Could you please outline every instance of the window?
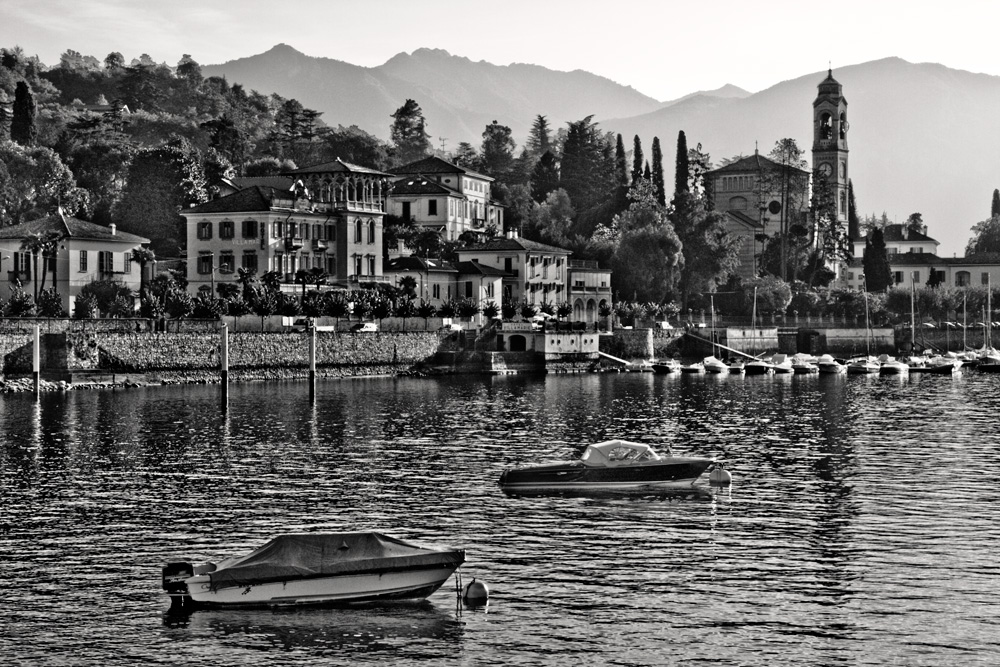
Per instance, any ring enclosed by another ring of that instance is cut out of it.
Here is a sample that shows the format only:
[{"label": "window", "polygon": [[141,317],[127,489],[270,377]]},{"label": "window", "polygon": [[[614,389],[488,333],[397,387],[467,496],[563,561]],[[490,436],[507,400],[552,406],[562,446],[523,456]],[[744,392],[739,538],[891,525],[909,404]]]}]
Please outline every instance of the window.
[{"label": "window", "polygon": [[355,221],[355,237],[354,239],[355,243],[362,243],[362,222],[360,218]]},{"label": "window", "polygon": [[912,274],[912,279],[914,284],[920,283],[920,271],[914,271]]},{"label": "window", "polygon": [[197,226],[197,238],[201,240],[208,240],[212,238],[212,222],[200,222]]},{"label": "window", "polygon": [[336,228],[332,225],[326,225],[326,240],[330,242],[334,241],[336,238]]},{"label": "window", "polygon": [[437,211],[437,203],[438,203],[436,199],[432,199],[428,201],[428,216],[437,216],[438,212]]},{"label": "window", "polygon": [[88,251],[82,249],[79,253],[79,272],[88,272]]},{"label": "window", "polygon": [[14,256],[14,270],[19,273],[30,274],[31,270],[31,257],[30,253],[24,252],[16,252]]},{"label": "window", "polygon": [[981,275],[981,284],[986,285],[990,284],[990,277],[988,272],[982,272]]},{"label": "window", "polygon": [[432,297],[435,299],[440,299],[441,294],[440,285],[435,283],[432,287]]},{"label": "window", "polygon": [[362,256],[357,254],[353,255],[354,263],[354,275],[363,275],[362,270]]},{"label": "window", "polygon": [[233,221],[225,220],[220,223],[220,228],[219,235],[220,239],[232,239],[234,236],[234,225]]},{"label": "window", "polygon": [[376,234],[376,224],[374,220],[369,220],[367,224],[368,230],[368,244],[374,244],[376,240],[375,238]]},{"label": "window", "polygon": [[367,255],[368,271],[368,275],[376,275],[376,266],[375,261],[376,259],[374,255]]},{"label": "window", "polygon": [[272,222],[272,229],[271,234],[272,238],[282,238],[282,226],[280,222]]},{"label": "window", "polygon": [[848,272],[847,277],[847,278],[849,281],[853,281],[854,279],[854,272]]},{"label": "window", "polygon": [[326,257],[326,272],[332,276],[337,276],[337,270],[336,257],[328,255]]},{"label": "window", "polygon": [[218,270],[223,273],[232,273],[235,269],[235,261],[233,253],[230,251],[224,251],[220,253]]},{"label": "window", "polygon": [[213,272],[213,257],[211,254],[203,253],[198,256],[197,267],[197,272],[202,275],[206,275]]},{"label": "window", "polygon": [[257,238],[257,225],[256,221],[252,220],[244,220],[242,223],[242,238]]},{"label": "window", "polygon": [[280,273],[283,273],[284,265],[284,254],[280,252],[276,252],[273,258],[273,270]]},{"label": "window", "polygon": [[256,273],[258,269],[258,257],[256,251],[248,251],[244,250],[242,258],[242,268],[251,272]]},{"label": "window", "polygon": [[124,253],[124,267],[123,272],[126,274],[131,274],[132,270],[132,258],[130,253]]},{"label": "window", "polygon": [[99,251],[98,254],[99,271],[102,273],[112,273],[114,265],[113,258],[113,253],[106,251]]},{"label": "window", "polygon": [[894,271],[893,274],[894,283],[897,284],[901,284],[903,281],[903,272],[901,271]]}]

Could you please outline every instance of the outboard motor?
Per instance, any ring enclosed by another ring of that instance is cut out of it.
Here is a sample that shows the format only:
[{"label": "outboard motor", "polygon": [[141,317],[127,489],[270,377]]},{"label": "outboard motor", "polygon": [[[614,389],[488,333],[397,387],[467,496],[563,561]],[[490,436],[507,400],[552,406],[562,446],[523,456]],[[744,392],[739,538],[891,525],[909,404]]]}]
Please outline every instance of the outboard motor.
[{"label": "outboard motor", "polygon": [[194,566],[187,562],[175,562],[166,564],[162,569],[162,586],[165,592],[170,596],[172,608],[189,607],[192,603],[185,580],[194,576]]}]

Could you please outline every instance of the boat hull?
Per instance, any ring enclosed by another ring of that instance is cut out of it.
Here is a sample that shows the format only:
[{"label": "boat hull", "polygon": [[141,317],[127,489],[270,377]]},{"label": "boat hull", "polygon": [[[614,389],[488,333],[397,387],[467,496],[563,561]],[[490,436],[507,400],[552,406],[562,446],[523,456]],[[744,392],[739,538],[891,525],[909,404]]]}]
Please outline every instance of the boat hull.
[{"label": "boat hull", "polygon": [[212,607],[249,607],[321,605],[331,605],[380,600],[424,599],[440,588],[457,568],[457,564],[450,563],[401,571],[379,571],[261,583],[249,583],[244,586],[233,586],[213,589],[210,576],[200,575],[185,580],[190,598],[198,605]]},{"label": "boat hull", "polygon": [[689,457],[678,457],[668,462],[618,466],[605,468],[591,467],[576,463],[547,465],[505,470],[498,483],[506,493],[527,493],[573,491],[628,492],[642,492],[690,488],[712,463],[712,459]]}]

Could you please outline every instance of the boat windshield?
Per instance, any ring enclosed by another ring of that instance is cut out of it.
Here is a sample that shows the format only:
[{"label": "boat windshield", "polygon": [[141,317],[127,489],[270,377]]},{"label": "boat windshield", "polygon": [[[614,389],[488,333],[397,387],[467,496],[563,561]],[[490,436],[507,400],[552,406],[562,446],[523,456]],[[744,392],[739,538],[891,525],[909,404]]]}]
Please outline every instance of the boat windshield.
[{"label": "boat windshield", "polygon": [[648,445],[620,440],[615,440],[588,446],[581,458],[586,465],[594,466],[617,465],[648,461],[660,460],[660,456]]}]

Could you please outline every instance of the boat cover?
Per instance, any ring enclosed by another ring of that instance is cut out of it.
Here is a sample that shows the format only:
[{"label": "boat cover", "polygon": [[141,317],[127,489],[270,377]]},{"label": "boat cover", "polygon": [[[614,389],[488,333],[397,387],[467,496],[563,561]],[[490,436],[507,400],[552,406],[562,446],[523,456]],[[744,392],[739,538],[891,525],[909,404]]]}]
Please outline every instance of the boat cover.
[{"label": "boat cover", "polygon": [[218,564],[217,569],[209,574],[212,589],[224,588],[279,581],[356,573],[381,572],[440,566],[450,566],[456,568],[464,562],[464,550],[424,547],[412,544],[375,532],[356,532],[352,533],[316,533],[279,535],[249,554],[230,558]]},{"label": "boat cover", "polygon": [[626,462],[631,463],[646,460],[659,460],[660,457],[649,445],[616,439],[600,443],[589,445],[580,459],[588,466],[612,466]]}]

